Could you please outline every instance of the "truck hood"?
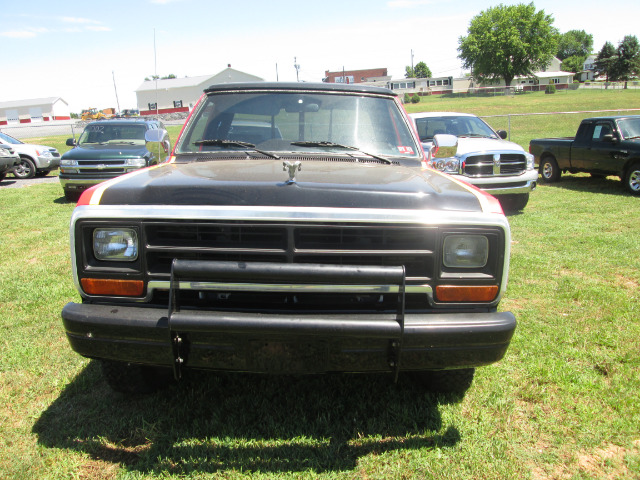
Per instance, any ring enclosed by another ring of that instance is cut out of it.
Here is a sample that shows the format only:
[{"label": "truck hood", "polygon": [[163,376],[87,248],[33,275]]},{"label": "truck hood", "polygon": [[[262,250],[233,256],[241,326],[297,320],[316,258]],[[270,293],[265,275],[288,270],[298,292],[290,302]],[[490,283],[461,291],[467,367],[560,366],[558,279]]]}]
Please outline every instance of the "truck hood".
[{"label": "truck hood", "polygon": [[53,147],[45,146],[44,145],[28,144],[12,144],[11,146],[15,152],[29,155],[33,156],[37,156],[39,155],[35,152],[51,151],[55,152],[57,150]]},{"label": "truck hood", "polygon": [[[480,138],[459,137],[457,151],[456,155],[460,156],[470,153],[495,152],[505,151],[516,152],[524,152],[523,148],[516,143],[500,139]],[[431,147],[433,142],[423,143],[425,147],[425,151],[427,146]]]},{"label": "truck hood", "polygon": [[391,165],[304,160],[294,182],[290,182],[288,173],[283,170],[283,160],[223,160],[187,163],[171,163],[140,170],[99,185],[86,193],[80,203],[108,205],[276,206],[285,207],[368,208],[399,209],[429,209],[459,211],[482,211],[481,195],[471,187],[437,171]]},{"label": "truck hood", "polygon": [[97,145],[77,146],[63,154],[61,158],[64,160],[93,160],[139,158],[144,157],[148,155],[147,147],[138,145],[112,144],[110,145]]}]

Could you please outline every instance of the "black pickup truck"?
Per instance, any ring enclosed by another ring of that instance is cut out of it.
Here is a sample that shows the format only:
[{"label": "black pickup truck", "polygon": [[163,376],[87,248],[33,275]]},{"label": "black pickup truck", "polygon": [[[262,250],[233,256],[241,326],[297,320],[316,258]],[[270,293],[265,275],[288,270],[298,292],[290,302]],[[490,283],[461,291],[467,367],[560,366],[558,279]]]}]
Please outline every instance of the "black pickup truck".
[{"label": "black pickup truck", "polygon": [[263,82],[243,84],[220,84],[209,87],[187,121],[168,162],[140,170],[92,187],[83,193],[70,220],[72,271],[82,301],[67,303],[61,314],[70,346],[81,355],[100,360],[108,383],[116,390],[128,392],[152,389],[159,371],[172,371],[177,380],[189,369],[270,373],[388,372],[392,379],[409,372],[435,389],[461,391],[469,387],[475,368],[501,360],[517,325],[513,314],[496,309],[507,285],[510,244],[510,227],[496,199],[466,183],[421,165],[425,159],[420,142],[396,95],[388,89],[350,85]]},{"label": "black pickup truck", "polygon": [[614,116],[589,118],[582,120],[575,138],[558,138],[536,139],[530,141],[529,152],[534,155],[543,181],[554,182],[559,180],[562,172],[586,172],[599,177],[614,175],[619,176],[628,190],[635,195],[640,195],[640,116]]}]

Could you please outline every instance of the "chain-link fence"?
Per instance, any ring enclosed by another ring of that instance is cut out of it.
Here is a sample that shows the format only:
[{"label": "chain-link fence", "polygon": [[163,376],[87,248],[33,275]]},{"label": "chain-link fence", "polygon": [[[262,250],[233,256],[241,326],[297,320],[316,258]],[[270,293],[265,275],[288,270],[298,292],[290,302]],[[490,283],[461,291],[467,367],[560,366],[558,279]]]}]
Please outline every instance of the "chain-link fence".
[{"label": "chain-link fence", "polygon": [[[81,134],[84,128],[89,121],[77,120],[71,120],[63,121],[43,122],[0,126],[0,131],[19,139],[24,139],[43,138],[57,136],[66,136],[76,138]],[[167,125],[178,125],[184,123],[188,113],[186,112],[165,114],[140,117],[149,120],[159,119]]]},{"label": "chain-link fence", "polygon": [[553,112],[480,116],[496,130],[506,130],[509,140],[519,144],[527,149],[531,138],[545,138],[574,137],[583,118],[622,115],[640,115],[640,108],[630,109],[600,110],[585,111]]},{"label": "chain-link fence", "polygon": [[70,138],[76,138],[81,134],[86,122],[73,121],[62,121],[24,124],[15,126],[9,125],[1,126],[0,131],[18,139],[43,138],[55,136],[62,136],[66,135]]}]

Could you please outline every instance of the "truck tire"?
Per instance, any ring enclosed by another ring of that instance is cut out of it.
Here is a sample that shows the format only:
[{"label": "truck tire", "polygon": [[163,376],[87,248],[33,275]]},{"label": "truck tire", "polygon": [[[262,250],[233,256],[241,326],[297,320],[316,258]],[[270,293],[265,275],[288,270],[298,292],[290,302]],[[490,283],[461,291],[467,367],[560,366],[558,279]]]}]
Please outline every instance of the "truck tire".
[{"label": "truck tire", "polygon": [[502,207],[505,212],[515,212],[523,210],[527,204],[529,200],[529,193],[522,194],[513,194],[501,195],[497,196],[498,199]]},{"label": "truck tire", "polygon": [[542,178],[545,183],[550,183],[558,181],[560,178],[561,173],[558,166],[557,162],[553,156],[547,155],[541,159],[539,167],[539,172]]},{"label": "truck tire", "polygon": [[625,187],[634,195],[640,195],[640,162],[636,162],[629,167],[626,172],[624,178]]},{"label": "truck tire", "polygon": [[170,378],[169,373],[169,369],[164,369],[122,362],[106,360],[101,360],[102,371],[105,378],[110,387],[115,391],[127,394],[146,394],[155,392],[158,388],[169,383]]},{"label": "truck tire", "polygon": [[29,179],[34,177],[36,173],[36,166],[30,158],[26,157],[21,157],[20,160],[21,160],[19,165],[15,166],[12,172],[15,177],[21,179]]},{"label": "truck tire", "polygon": [[452,394],[464,394],[471,386],[475,372],[475,368],[468,368],[466,369],[443,370],[435,371],[426,371],[414,372],[414,377],[429,390],[435,393]]}]

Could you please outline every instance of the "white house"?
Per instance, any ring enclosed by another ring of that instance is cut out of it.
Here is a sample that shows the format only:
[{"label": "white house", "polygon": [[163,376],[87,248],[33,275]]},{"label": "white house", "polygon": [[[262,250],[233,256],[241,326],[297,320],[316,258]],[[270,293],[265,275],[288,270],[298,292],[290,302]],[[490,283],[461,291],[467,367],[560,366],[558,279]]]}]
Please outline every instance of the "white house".
[{"label": "white house", "polygon": [[592,54],[587,57],[583,65],[583,69],[579,76],[579,80],[582,82],[595,80],[595,63],[598,56]]},{"label": "white house", "polygon": [[21,123],[27,123],[46,122],[60,120],[67,120],[71,119],[69,106],[66,101],[59,97],[47,97],[41,98],[0,102],[0,125],[13,125]]},{"label": "white house", "polygon": [[230,66],[215,75],[153,80],[146,81],[136,89],[137,105],[141,115],[148,115],[160,113],[188,112],[195,104],[206,88],[213,84],[243,82],[258,82],[264,80],[259,77],[233,69]]}]

